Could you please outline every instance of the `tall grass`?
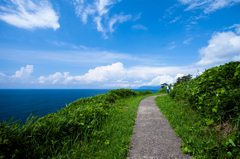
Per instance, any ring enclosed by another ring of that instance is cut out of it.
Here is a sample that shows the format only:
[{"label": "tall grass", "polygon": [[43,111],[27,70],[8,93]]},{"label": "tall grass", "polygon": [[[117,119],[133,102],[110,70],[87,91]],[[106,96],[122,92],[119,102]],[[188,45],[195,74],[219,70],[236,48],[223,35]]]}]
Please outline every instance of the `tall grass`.
[{"label": "tall grass", "polygon": [[107,94],[98,95],[93,97],[79,99],[56,113],[49,114],[36,120],[36,116],[30,115],[25,125],[20,125],[19,122],[6,122],[0,123],[0,158],[80,158],[126,158],[132,134],[138,104],[140,100],[147,96],[153,95],[153,93],[148,91],[142,92],[135,92],[129,89],[110,90]]}]

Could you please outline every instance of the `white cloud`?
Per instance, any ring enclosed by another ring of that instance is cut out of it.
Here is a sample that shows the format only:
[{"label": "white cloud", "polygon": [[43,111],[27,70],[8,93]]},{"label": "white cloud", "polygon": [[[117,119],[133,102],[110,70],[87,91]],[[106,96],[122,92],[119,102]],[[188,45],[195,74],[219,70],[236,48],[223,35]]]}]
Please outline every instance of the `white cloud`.
[{"label": "white cloud", "polygon": [[133,19],[133,21],[136,21],[141,18],[141,14],[143,13],[139,13],[139,14],[134,16]]},{"label": "white cloud", "polygon": [[158,76],[156,78],[152,79],[152,81],[148,83],[144,84],[146,85],[148,85],[155,86],[160,85],[164,83],[171,84],[175,83],[177,78],[180,77],[184,76],[184,74],[178,74],[174,77],[172,77],[168,75]]},{"label": "white cloud", "polygon": [[172,46],[167,49],[171,50],[173,49],[176,48],[176,46]]},{"label": "white cloud", "polygon": [[133,24],[132,29],[138,29],[147,30],[147,27],[143,26],[144,25],[136,24],[138,25],[134,25]]},{"label": "white cloud", "polygon": [[107,7],[116,3],[116,1],[114,0],[97,0],[95,3],[97,10],[100,16],[104,15],[105,14],[109,12],[107,11],[109,11],[111,7]]},{"label": "white cloud", "polygon": [[38,78],[40,79],[38,79],[40,84],[41,82],[42,84],[46,82],[52,82],[50,83],[54,84],[61,80],[68,78],[69,76],[68,77],[69,72],[65,72],[62,74],[59,72],[54,73],[56,74],[50,75],[47,77],[42,76]]},{"label": "white cloud", "polygon": [[[141,84],[143,79],[146,80],[150,80],[155,77],[162,78],[161,82],[165,80],[162,79],[168,80],[168,82],[174,82],[174,80],[178,77],[174,77],[177,73],[179,77],[180,75],[189,73],[196,72],[196,68],[182,67],[140,67],[124,68],[123,64],[119,62],[118,63],[114,63],[110,65],[97,67],[94,69],[90,69],[87,74],[76,76],[70,76],[68,72],[62,73],[58,72],[54,74],[47,77],[42,76],[38,79],[39,83],[53,83],[51,84],[59,83],[66,84],[71,83],[86,84],[100,82],[100,83],[108,85],[109,81],[115,82],[116,86],[120,83],[127,83],[131,85],[134,84],[139,86],[144,84]],[[147,84],[149,85],[154,85],[158,79],[154,79],[156,80],[151,80],[153,81]],[[181,72],[181,74],[178,73]]]},{"label": "white cloud", "polygon": [[51,44],[55,45],[59,47],[63,47],[71,49],[82,50],[88,50],[88,48],[87,47],[83,45],[79,45],[71,44],[66,42],[60,41],[59,42],[54,40],[54,41],[49,40],[45,40]]},{"label": "white cloud", "polygon": [[233,26],[229,27],[229,29],[234,28],[235,28],[235,30],[236,34],[240,34],[240,24],[234,24]]},{"label": "white cloud", "polygon": [[4,73],[0,72],[0,76],[6,76]]},{"label": "white cloud", "polygon": [[214,12],[217,10],[227,7],[231,6],[239,2],[240,2],[240,0],[177,0],[180,2],[185,5],[190,5],[184,10],[186,11],[196,9],[203,9],[205,14],[209,13]]},{"label": "white cloud", "polygon": [[105,84],[104,87],[117,88],[137,88],[143,85],[133,84]]},{"label": "white cloud", "polygon": [[[73,0],[75,7],[75,9],[77,16],[80,16],[83,23],[86,24],[88,20],[88,16],[91,15],[94,23],[96,24],[96,29],[104,35],[102,36],[106,39],[108,39],[107,33],[110,32],[110,33],[114,32],[113,25],[117,23],[122,23],[128,21],[132,19],[132,15],[131,14],[127,15],[122,14],[124,13],[116,14],[114,14],[111,18],[108,14],[109,11],[116,3],[122,1],[120,0],[95,0],[93,4],[89,4],[86,2],[82,0],[81,1],[77,0]],[[139,19],[141,14],[140,14],[133,18],[135,20]]]},{"label": "white cloud", "polygon": [[240,61],[240,55],[236,56],[235,56],[231,59],[234,61]]},{"label": "white cloud", "polygon": [[106,34],[106,32],[102,25],[101,20],[103,19],[99,16],[94,18],[94,22],[96,23],[97,27],[97,29],[98,31],[103,33],[103,36],[106,40],[108,37]]},{"label": "white cloud", "polygon": [[128,81],[118,80],[117,79],[116,83],[128,83]]},{"label": "white cloud", "polygon": [[195,64],[201,66],[202,66],[214,64],[220,64],[231,61],[231,60],[236,59],[237,59],[239,54],[240,54],[240,36],[236,35],[234,32],[230,31],[226,32],[218,32],[214,34],[213,33],[212,39],[208,41],[209,46],[204,47],[199,51],[201,56],[201,60],[200,61]]},{"label": "white cloud", "polygon": [[25,0],[10,0],[12,1],[8,1],[6,6],[0,6],[0,19],[6,22],[11,25],[13,25],[17,27],[26,29],[45,28],[52,28],[55,30],[59,28],[60,28],[60,26],[58,22],[59,18],[55,11],[53,9],[50,3],[46,0],[39,1]]},{"label": "white cloud", "polygon": [[83,81],[85,81],[87,83],[98,82],[102,82],[107,81],[112,78],[119,78],[123,77],[125,71],[122,63],[118,62],[119,63],[113,63],[115,64],[105,66],[97,67],[94,69],[90,69],[85,75],[79,76],[71,76],[67,78],[66,78],[65,82],[68,82],[72,80]]},{"label": "white cloud", "polygon": [[[175,13],[175,7],[176,9],[179,5],[180,4],[176,4],[172,6],[165,11],[165,15],[162,17],[165,18],[170,17],[173,13],[174,11]],[[160,21],[161,21],[161,20],[160,19]]]},{"label": "white cloud", "polygon": [[118,15],[116,14],[110,19],[109,24],[109,28],[111,33],[114,31],[113,26],[116,22],[123,23],[123,22],[131,20],[132,16],[133,15],[123,15],[123,13],[122,13]]},{"label": "white cloud", "polygon": [[208,13],[216,11],[216,10],[224,8],[230,6],[234,5],[236,3],[240,2],[240,0],[216,0],[210,4],[209,7],[205,8],[204,13]]},{"label": "white cloud", "polygon": [[170,21],[170,23],[174,23],[180,19],[181,19],[181,16],[178,16],[173,19],[175,20]]},{"label": "white cloud", "polygon": [[137,80],[132,83],[142,83],[142,80]]},{"label": "white cloud", "polygon": [[183,41],[183,44],[190,44],[190,43],[192,39],[193,38],[189,38],[189,39]]},{"label": "white cloud", "polygon": [[[108,79],[117,78],[121,78],[123,74],[124,70],[123,65],[122,63],[116,63],[114,64],[105,66],[97,67],[94,69],[90,69],[85,75],[79,76],[69,76],[69,74],[70,73],[66,72],[63,74],[62,74],[59,72],[56,73],[47,77],[41,76],[39,79],[39,83],[44,83],[48,81],[48,82],[53,83],[53,84],[57,82],[64,83],[68,83],[72,81],[85,82],[85,83],[100,82],[108,81]],[[120,80],[116,81],[119,82],[120,82]]]},{"label": "white cloud", "polygon": [[23,79],[28,78],[29,78],[31,73],[32,73],[34,69],[33,66],[34,65],[28,65],[24,68],[25,67],[21,67],[20,71],[16,71],[15,75],[12,75],[12,77],[17,78],[25,78]]},{"label": "white cloud", "polygon": [[97,11],[93,9],[91,5],[88,5],[83,12],[81,18],[82,16],[82,21],[85,25],[87,22],[88,15],[91,15],[95,13]]},{"label": "white cloud", "polygon": [[[79,47],[83,47],[83,49],[88,49],[86,50],[81,50],[55,51],[35,51],[17,50],[0,50],[0,57],[1,59],[5,59],[12,60],[13,56],[15,58],[14,59],[20,62],[24,61],[35,62],[43,62],[47,60],[51,62],[66,63],[70,64],[70,65],[74,64],[76,66],[82,66],[82,64],[90,63],[104,65],[104,64],[115,63],[119,61],[130,62],[136,63],[135,62],[139,63],[143,64],[143,65],[147,63],[153,63],[154,60],[152,59],[153,55],[149,55],[147,59],[144,55],[142,56],[138,55],[132,55],[121,53],[117,53],[105,51],[99,51],[98,49],[92,48],[84,48],[86,47],[80,45]],[[56,42],[56,44],[54,43],[52,44],[62,47],[61,42]],[[154,57],[156,57],[155,54]],[[25,60],[28,59],[27,61]]]}]

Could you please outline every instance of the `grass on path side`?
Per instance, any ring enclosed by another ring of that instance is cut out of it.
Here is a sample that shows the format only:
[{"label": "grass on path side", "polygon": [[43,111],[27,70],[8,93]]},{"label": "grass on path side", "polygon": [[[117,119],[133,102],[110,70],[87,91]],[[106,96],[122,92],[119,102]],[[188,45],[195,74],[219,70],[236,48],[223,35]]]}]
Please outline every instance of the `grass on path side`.
[{"label": "grass on path side", "polygon": [[202,158],[217,158],[221,159],[224,158],[228,158],[226,152],[227,151],[222,148],[218,146],[221,145],[221,140],[219,140],[219,133],[213,126],[212,128],[207,125],[203,118],[202,118],[195,112],[190,108],[189,104],[185,101],[176,102],[167,95],[164,96],[156,97],[155,101],[157,105],[179,137],[182,139],[183,143],[181,147],[183,151],[181,152],[191,154],[195,159]]},{"label": "grass on path side", "polygon": [[[123,159],[127,157],[128,150],[130,147],[131,138],[133,131],[137,111],[138,107],[140,101],[145,98],[150,96],[157,95],[155,94],[149,94],[151,95],[139,96],[120,100],[114,107],[109,114],[107,119],[103,125],[103,130],[97,133],[96,138],[92,138],[86,142],[86,140],[82,143],[77,143],[74,145],[72,150],[65,152],[64,151],[55,158],[68,158],[68,156],[74,156],[74,158],[88,158],[111,159]],[[98,139],[101,138],[101,140]]]}]

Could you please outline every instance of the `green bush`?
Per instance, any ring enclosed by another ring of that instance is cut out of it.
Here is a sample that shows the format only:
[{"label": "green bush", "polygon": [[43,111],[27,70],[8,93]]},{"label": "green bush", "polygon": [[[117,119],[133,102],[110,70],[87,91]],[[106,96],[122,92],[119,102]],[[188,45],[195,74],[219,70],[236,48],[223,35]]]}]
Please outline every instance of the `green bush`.
[{"label": "green bush", "polygon": [[167,88],[165,87],[161,89],[156,93],[162,93],[167,94]]},{"label": "green bush", "polygon": [[[202,150],[200,153],[199,148],[189,151],[183,151],[186,153],[194,153],[191,151],[198,151],[202,156],[205,152],[213,158],[221,157],[221,153],[224,158],[240,158],[240,130],[239,126],[240,118],[240,62],[239,61],[235,62],[230,62],[225,64],[218,67],[214,67],[204,71],[201,75],[190,81],[186,82],[182,82],[174,87],[174,90],[170,92],[170,96],[177,102],[183,101],[193,112],[197,114],[196,118],[203,127],[203,128],[198,127],[200,126],[194,127],[199,123],[193,123],[188,126],[197,129],[193,134],[190,135],[184,144],[183,148],[186,147],[194,147],[194,143],[189,144],[188,142],[198,133],[205,134],[201,132],[207,130],[208,130],[209,134],[207,139],[211,141],[204,143],[199,142],[198,144],[202,146]],[[179,109],[179,113],[184,115],[185,113],[187,118],[187,108],[185,112],[185,110]],[[203,141],[206,137],[201,137]]]},{"label": "green bush", "polygon": [[136,91],[137,96],[138,95],[142,95],[153,94],[153,92],[149,91]]},{"label": "green bush", "polygon": [[201,115],[208,119],[212,119],[215,121],[226,121],[234,118],[238,118],[240,114],[240,62],[231,62],[224,65],[218,67],[214,67],[204,71],[203,74],[188,82],[181,82],[181,84],[177,85],[171,93],[170,91],[170,96],[177,100],[185,100],[189,101],[192,109],[197,111]]},{"label": "green bush", "polygon": [[122,98],[130,97],[133,96],[137,95],[136,92],[131,89],[125,89],[121,88],[123,89],[118,89],[109,91],[109,93],[113,93],[121,97]]}]

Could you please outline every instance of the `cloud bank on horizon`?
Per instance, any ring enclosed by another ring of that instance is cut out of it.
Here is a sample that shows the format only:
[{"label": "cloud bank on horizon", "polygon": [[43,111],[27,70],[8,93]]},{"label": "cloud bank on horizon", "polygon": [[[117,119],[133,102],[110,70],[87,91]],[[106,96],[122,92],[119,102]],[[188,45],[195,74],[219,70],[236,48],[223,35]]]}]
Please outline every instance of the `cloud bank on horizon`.
[{"label": "cloud bank on horizon", "polygon": [[[220,65],[232,61],[240,61],[240,20],[236,13],[240,6],[240,0],[178,0],[178,3],[167,4],[154,1],[150,3],[136,1],[130,2],[123,0],[71,0],[60,2],[48,0],[39,1],[33,0],[2,0],[0,4],[0,24],[1,28],[0,35],[0,88],[122,88],[137,88],[141,86],[155,86],[165,83],[174,83],[177,78],[189,74],[196,75],[211,67]],[[155,14],[159,10],[159,15]]]}]

